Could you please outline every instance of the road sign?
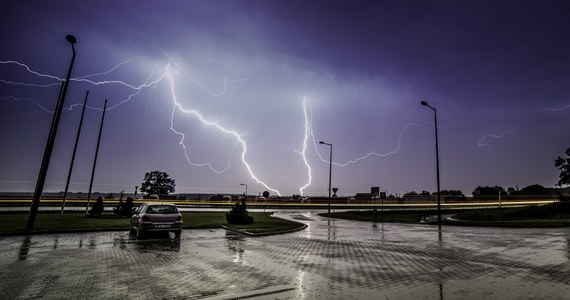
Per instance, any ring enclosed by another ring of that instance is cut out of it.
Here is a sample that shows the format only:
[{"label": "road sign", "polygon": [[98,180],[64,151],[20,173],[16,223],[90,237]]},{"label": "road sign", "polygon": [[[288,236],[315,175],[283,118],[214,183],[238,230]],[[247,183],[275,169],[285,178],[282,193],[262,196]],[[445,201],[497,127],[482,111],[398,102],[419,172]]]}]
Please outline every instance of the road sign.
[{"label": "road sign", "polygon": [[371,194],[376,195],[378,195],[380,190],[380,188],[378,187],[371,187]]}]

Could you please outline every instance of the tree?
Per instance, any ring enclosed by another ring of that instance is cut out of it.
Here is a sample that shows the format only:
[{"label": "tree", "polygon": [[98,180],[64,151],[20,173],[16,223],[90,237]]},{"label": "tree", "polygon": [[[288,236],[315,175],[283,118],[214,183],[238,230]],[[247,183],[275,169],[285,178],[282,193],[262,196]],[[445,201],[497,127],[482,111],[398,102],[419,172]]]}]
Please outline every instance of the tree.
[{"label": "tree", "polygon": [[[462,191],[458,190],[441,190],[440,193],[441,196],[447,196],[450,198],[460,199],[462,200],[466,198]],[[433,195],[437,195],[437,193],[435,192],[431,194]]]},{"label": "tree", "polygon": [[402,196],[405,197],[415,197],[419,195],[417,192],[413,191],[409,192],[407,192]]},{"label": "tree", "polygon": [[517,190],[516,189],[512,187],[508,187],[507,191],[508,195],[512,196],[516,194],[517,192]]},{"label": "tree", "polygon": [[92,207],[90,211],[90,215],[93,216],[99,216],[103,213],[104,209],[104,205],[103,200],[101,196],[99,196],[96,201],[94,205]]},{"label": "tree", "polygon": [[241,206],[238,202],[233,206],[229,213],[226,213],[226,219],[229,224],[251,224],[255,221],[253,217],[248,215],[247,206],[245,202],[245,199],[241,199]]},{"label": "tree", "polygon": [[560,179],[557,185],[561,187],[564,185],[570,185],[570,146],[566,151],[565,153],[567,157],[566,158],[562,157],[558,157],[555,161],[555,167],[557,167],[560,171],[560,176],[559,174]]},{"label": "tree", "polygon": [[132,214],[132,210],[134,206],[134,199],[131,197],[127,197],[126,202],[121,201],[120,199],[118,204],[114,209],[114,213],[121,216],[125,216],[130,217]]},{"label": "tree", "polygon": [[499,186],[489,187],[491,186],[487,186],[481,187],[483,186],[479,186],[472,192],[473,198],[477,198],[481,196],[496,196],[500,193],[499,192],[505,195],[507,194],[504,189],[503,187]]},{"label": "tree", "polygon": [[141,193],[146,193],[148,196],[154,194],[167,194],[175,192],[175,180],[169,177],[169,176],[166,172],[158,171],[153,171],[145,173],[144,179],[141,185],[140,190]]},{"label": "tree", "polygon": [[545,195],[549,194],[549,193],[548,189],[541,185],[537,184],[532,184],[534,185],[530,185],[523,188],[518,192],[518,195]]}]

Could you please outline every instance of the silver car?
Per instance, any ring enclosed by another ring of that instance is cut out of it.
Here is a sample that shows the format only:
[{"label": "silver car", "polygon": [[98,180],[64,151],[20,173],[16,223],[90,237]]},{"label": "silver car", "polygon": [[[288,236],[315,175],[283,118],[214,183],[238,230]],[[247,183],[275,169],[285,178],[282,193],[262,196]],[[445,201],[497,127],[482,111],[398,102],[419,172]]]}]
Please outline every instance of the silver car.
[{"label": "silver car", "polygon": [[180,238],[183,223],[181,214],[175,204],[153,203],[148,203],[142,205],[133,212],[130,224],[130,234],[136,234],[137,239],[147,232],[174,232],[176,238]]}]

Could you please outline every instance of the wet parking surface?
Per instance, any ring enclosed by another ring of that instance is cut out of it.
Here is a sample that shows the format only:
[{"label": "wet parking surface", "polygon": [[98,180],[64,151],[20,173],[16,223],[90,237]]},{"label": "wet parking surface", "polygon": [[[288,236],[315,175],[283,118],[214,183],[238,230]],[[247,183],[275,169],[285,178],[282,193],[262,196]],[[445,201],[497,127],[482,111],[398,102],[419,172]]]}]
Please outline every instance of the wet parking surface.
[{"label": "wet parking surface", "polygon": [[152,236],[137,242],[125,232],[38,235],[0,238],[0,298],[7,299],[53,298],[58,299],[98,298],[107,299],[242,299],[249,298],[272,299],[502,299],[567,299],[570,294],[569,229],[522,229],[443,227],[440,232],[436,226],[355,222],[322,218],[311,212],[283,212],[275,215],[305,223],[309,227],[296,233],[263,237],[246,237],[223,230],[185,230],[180,241],[170,236]]}]

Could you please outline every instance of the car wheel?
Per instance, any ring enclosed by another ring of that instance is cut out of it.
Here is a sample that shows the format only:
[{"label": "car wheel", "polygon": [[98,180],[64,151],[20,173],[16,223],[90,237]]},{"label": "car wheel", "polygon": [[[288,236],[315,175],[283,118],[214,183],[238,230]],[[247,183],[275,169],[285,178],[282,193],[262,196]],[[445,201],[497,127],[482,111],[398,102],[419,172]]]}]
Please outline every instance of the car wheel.
[{"label": "car wheel", "polygon": [[136,238],[139,239],[143,237],[143,232],[140,227],[140,225],[139,225],[136,230]]},{"label": "car wheel", "polygon": [[129,233],[130,235],[134,235],[136,232],[136,231],[132,223],[130,224]]},{"label": "car wheel", "polygon": [[175,234],[175,238],[179,239],[181,235],[181,232],[183,231],[179,230],[174,232]]}]

